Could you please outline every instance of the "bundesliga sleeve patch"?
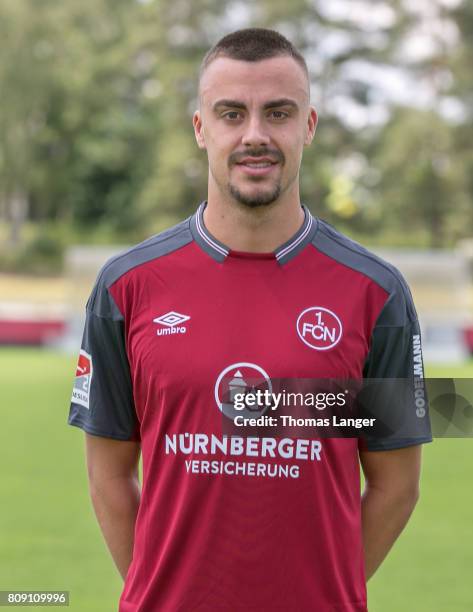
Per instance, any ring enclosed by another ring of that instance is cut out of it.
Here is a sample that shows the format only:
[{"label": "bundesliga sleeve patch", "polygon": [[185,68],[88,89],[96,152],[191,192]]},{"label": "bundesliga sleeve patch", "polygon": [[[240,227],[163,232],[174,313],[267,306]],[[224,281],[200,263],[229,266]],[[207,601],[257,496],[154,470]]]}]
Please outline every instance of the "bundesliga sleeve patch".
[{"label": "bundesliga sleeve patch", "polygon": [[76,371],[76,375],[71,400],[73,403],[81,405],[89,410],[89,397],[93,371],[92,360],[91,355],[81,348]]}]

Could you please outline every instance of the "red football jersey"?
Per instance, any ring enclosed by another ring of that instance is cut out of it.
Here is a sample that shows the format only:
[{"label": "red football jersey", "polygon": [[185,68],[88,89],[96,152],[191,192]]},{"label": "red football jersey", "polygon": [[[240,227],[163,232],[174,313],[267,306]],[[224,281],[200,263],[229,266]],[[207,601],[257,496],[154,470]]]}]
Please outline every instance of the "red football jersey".
[{"label": "red football jersey", "polygon": [[397,270],[305,210],[305,222],[294,237],[271,254],[233,252],[207,232],[203,222],[204,202],[192,217],[111,260],[102,270],[87,305],[87,318],[68,422],[94,435],[141,442],[143,466],[142,496],[135,528],[134,552],[120,601],[119,612],[273,611],[361,612],[367,610],[361,528],[358,440],[354,438],[318,440],[276,436],[252,437],[223,434],[227,393],[244,388],[248,380],[280,378],[412,378],[412,401],[406,405],[423,424],[418,436],[388,441],[372,439],[366,445],[374,451],[431,441],[427,413],[420,411],[414,395],[415,378],[422,377],[419,326],[409,290]]}]

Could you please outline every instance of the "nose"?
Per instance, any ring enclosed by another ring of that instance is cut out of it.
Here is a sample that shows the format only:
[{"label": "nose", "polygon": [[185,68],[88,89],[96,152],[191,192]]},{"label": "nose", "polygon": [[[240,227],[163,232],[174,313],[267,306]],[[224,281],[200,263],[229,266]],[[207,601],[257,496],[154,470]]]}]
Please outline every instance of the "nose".
[{"label": "nose", "polygon": [[258,117],[254,116],[255,117],[250,117],[245,127],[245,130],[242,139],[242,144],[251,147],[266,146],[269,144],[270,140],[262,120]]}]

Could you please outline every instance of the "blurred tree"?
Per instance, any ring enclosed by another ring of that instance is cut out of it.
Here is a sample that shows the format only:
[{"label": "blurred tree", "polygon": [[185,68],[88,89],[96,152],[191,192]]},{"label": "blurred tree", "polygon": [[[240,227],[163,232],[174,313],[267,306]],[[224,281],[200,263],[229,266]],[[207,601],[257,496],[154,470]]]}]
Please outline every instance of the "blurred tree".
[{"label": "blurred tree", "polygon": [[47,26],[36,21],[25,2],[7,2],[2,5],[0,24],[0,36],[3,42],[0,60],[0,207],[2,217],[10,224],[9,245],[14,248],[20,240],[21,227],[29,214],[30,194],[33,181],[33,142],[41,128],[42,116],[41,110],[51,87],[50,74],[41,57],[41,48],[36,45],[41,36],[47,35]]},{"label": "blurred tree", "polygon": [[432,111],[408,110],[404,109],[397,114],[386,129],[380,148],[378,161],[382,176],[378,189],[379,196],[382,200],[386,218],[400,232],[407,232],[427,235],[430,247],[439,247],[452,243],[452,238],[459,238],[458,233],[467,216],[468,207],[466,202],[463,169],[455,163],[454,134],[450,126],[436,113]]},{"label": "blurred tree", "polygon": [[[473,55],[473,6],[471,2],[464,1],[459,3],[457,7],[452,11],[452,16],[455,21],[459,34],[459,43],[450,57],[450,64],[454,77],[451,82],[450,93],[461,116],[461,120],[454,130],[455,146],[455,162],[464,172],[468,203],[468,221],[463,228],[463,235],[473,238],[473,149],[471,145],[473,138],[473,80],[472,75]],[[457,107],[460,100],[460,108]]]},{"label": "blurred tree", "polygon": [[56,77],[56,89],[45,111],[45,128],[38,143],[37,162],[41,167],[41,160],[48,159],[48,171],[38,178],[38,197],[48,209],[47,215],[68,218],[88,228],[101,223],[120,231],[131,231],[138,223],[136,209],[133,205],[145,174],[149,171],[149,155],[152,148],[151,116],[142,95],[142,88],[145,76],[139,63],[139,49],[136,44],[136,27],[141,6],[131,0],[87,0],[78,4],[52,4],[50,13],[41,15],[43,21],[50,20],[55,26],[54,36],[49,40],[54,52],[53,60]]},{"label": "blurred tree", "polygon": [[406,15],[405,27],[393,48],[392,57],[398,58],[398,64],[407,78],[406,83],[409,87],[404,100],[399,100],[389,122],[382,131],[377,145],[380,157],[375,159],[382,176],[376,191],[386,219],[400,232],[404,231],[415,238],[424,235],[423,239],[432,247],[450,246],[473,231],[471,176],[466,165],[471,147],[462,146],[461,142],[471,122],[471,91],[471,69],[466,71],[466,58],[471,59],[473,48],[468,32],[473,24],[473,11],[469,3],[435,0],[425,4],[405,4],[403,9]]},{"label": "blurred tree", "polygon": [[132,204],[149,169],[150,150],[153,146],[152,117],[142,94],[144,79],[140,65],[135,26],[142,7],[132,0],[85,0],[79,4],[44,2],[39,11],[32,0],[2,4],[0,26],[4,31],[6,43],[0,62],[0,78],[2,101],[0,147],[1,157],[3,216],[11,221],[11,240],[18,242],[20,221],[26,219],[26,204],[31,219],[64,218],[91,228],[102,221],[118,230],[131,231],[137,222],[137,213]]}]

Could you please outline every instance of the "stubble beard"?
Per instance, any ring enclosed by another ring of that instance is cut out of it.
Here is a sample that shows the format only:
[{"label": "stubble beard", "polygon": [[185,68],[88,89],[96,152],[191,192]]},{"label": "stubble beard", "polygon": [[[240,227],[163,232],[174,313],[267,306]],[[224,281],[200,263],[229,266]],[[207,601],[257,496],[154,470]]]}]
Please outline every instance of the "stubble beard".
[{"label": "stubble beard", "polygon": [[229,192],[234,199],[241,204],[250,208],[254,208],[264,206],[268,206],[277,200],[281,194],[282,189],[279,181],[273,188],[272,190],[253,194],[246,194],[231,183],[228,184],[228,188]]},{"label": "stubble beard", "polygon": [[[252,182],[253,186],[250,185],[250,194],[240,189],[234,184],[230,182],[227,185],[227,191],[235,201],[249,208],[255,208],[269,205],[275,202],[280,196],[282,192],[281,177],[274,185],[262,187],[258,189],[260,181],[257,177]],[[228,160],[228,166],[230,170],[246,156],[250,156],[257,158],[266,156],[271,158],[282,167],[285,163],[285,157],[281,150],[264,147],[254,147],[241,152],[236,152],[231,154]],[[257,190],[253,191],[254,187]]]}]

